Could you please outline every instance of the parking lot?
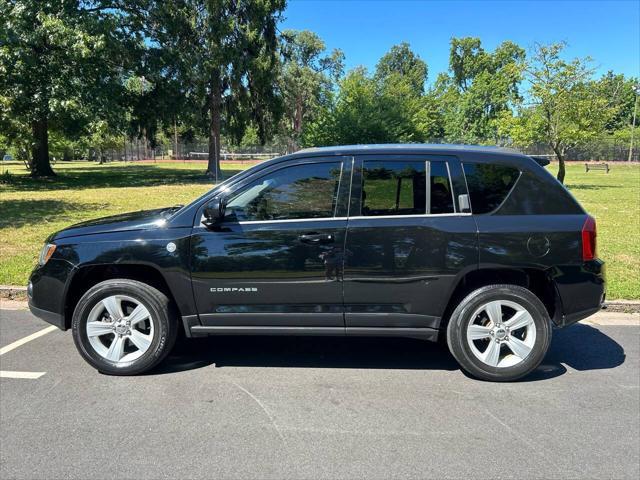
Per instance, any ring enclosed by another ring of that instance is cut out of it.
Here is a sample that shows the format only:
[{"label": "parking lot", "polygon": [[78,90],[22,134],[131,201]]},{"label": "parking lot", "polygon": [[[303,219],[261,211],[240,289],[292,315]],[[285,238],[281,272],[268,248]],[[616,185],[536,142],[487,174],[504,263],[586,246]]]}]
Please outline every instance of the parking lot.
[{"label": "parking lot", "polygon": [[[109,377],[93,371],[77,354],[69,332],[52,331],[0,354],[0,371],[41,373],[39,378],[0,378],[0,478],[444,478],[638,478],[640,457],[640,326],[621,315],[622,320],[604,325],[580,324],[556,332],[549,355],[534,375],[513,384],[482,383],[464,376],[443,346],[407,339],[285,338],[269,337],[206,338],[183,343],[158,369],[143,377]],[[1,310],[0,347],[6,347],[48,326],[26,311]]]}]

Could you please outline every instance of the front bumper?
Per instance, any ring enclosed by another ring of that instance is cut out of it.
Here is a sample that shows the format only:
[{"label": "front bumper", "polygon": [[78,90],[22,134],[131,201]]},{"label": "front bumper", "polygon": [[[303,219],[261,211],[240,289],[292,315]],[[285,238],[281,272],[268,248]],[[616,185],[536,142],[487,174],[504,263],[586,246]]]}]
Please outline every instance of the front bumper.
[{"label": "front bumper", "polygon": [[62,330],[66,330],[65,321],[64,315],[35,307],[29,301],[29,308],[32,314],[37,317],[57,327]]},{"label": "front bumper", "polygon": [[27,289],[29,307],[32,313],[39,318],[58,327],[64,331],[68,328],[66,324],[65,317],[64,301],[68,284],[74,268],[73,265],[65,260],[52,258],[45,265],[36,267],[32,272]]}]

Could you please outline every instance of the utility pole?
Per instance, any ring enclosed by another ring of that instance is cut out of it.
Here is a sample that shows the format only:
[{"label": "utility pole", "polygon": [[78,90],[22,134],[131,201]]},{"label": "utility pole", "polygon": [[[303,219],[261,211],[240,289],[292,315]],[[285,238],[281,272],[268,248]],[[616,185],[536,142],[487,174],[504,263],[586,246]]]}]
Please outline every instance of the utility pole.
[{"label": "utility pole", "polygon": [[634,107],[632,125],[630,144],[629,150],[628,161],[631,162],[633,157],[634,137],[636,120],[636,116],[638,100],[638,96],[640,93],[640,84],[635,84],[633,88],[635,95]]}]

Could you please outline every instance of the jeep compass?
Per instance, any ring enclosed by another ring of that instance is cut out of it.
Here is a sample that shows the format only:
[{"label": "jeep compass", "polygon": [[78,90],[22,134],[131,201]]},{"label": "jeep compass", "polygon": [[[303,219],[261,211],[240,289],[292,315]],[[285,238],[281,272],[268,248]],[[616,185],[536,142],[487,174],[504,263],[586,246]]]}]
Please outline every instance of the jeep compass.
[{"label": "jeep compass", "polygon": [[148,371],[164,359],[173,346],[180,329],[188,337],[211,335],[297,335],[398,336],[445,342],[463,370],[480,379],[499,381],[515,380],[535,370],[548,351],[553,327],[564,327],[599,311],[605,297],[604,263],[596,257],[596,224],[568,191],[543,168],[545,162],[510,150],[486,147],[434,145],[366,145],[308,149],[264,162],[228,179],[188,205],[120,215],[81,223],[53,234],[46,241],[28,287],[30,311],[63,330],[71,329],[80,355],[101,373],[130,375]]}]

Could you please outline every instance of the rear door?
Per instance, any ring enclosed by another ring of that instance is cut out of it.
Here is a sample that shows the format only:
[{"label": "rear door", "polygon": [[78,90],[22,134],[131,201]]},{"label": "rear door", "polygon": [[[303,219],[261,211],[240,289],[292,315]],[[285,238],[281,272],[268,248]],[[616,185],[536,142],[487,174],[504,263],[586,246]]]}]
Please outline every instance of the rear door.
[{"label": "rear door", "polygon": [[462,209],[458,196],[467,195],[466,186],[459,161],[456,157],[420,155],[372,155],[356,157],[353,180],[345,253],[344,286],[345,322],[348,332],[364,332],[397,327],[412,328],[437,328],[450,294],[459,275],[477,267],[478,258],[476,225],[469,212]]},{"label": "rear door", "polygon": [[344,328],[342,301],[343,252],[346,229],[346,216],[351,173],[351,157],[331,157],[291,161],[258,173],[224,194],[227,204],[225,219],[214,228],[196,227],[192,238],[192,281],[196,303],[202,324],[206,326],[281,326]]}]

